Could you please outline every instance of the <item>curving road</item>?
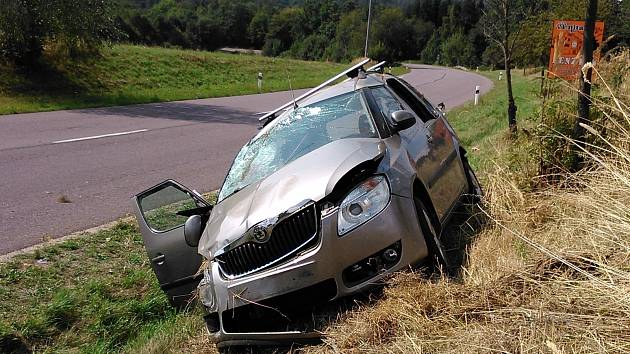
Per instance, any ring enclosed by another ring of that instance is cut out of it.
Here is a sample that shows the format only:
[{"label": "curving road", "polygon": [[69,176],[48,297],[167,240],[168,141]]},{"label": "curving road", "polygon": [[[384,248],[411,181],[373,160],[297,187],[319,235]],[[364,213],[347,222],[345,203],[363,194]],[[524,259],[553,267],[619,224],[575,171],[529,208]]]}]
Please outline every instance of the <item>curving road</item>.
[{"label": "curving road", "polygon": [[[290,92],[116,107],[0,116],[0,255],[111,221],[131,211],[130,196],[167,178],[173,178],[192,188],[203,191],[219,188],[236,152],[257,130],[257,112],[270,110],[290,99]],[[480,85],[483,93],[493,87],[490,80],[469,72],[421,65],[410,65],[412,71],[404,78],[422,92],[434,103],[444,102],[449,109],[472,98],[475,85]]]}]

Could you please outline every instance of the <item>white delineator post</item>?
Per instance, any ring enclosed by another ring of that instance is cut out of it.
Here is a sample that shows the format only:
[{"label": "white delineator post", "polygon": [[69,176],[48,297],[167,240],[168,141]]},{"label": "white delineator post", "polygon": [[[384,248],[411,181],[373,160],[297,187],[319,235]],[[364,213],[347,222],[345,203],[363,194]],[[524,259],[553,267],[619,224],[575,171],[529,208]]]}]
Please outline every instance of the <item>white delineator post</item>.
[{"label": "white delineator post", "polygon": [[263,76],[262,72],[259,72],[257,76],[257,84],[259,93],[263,92],[262,91]]},{"label": "white delineator post", "polygon": [[474,103],[474,105],[478,105],[479,98],[480,94],[480,86],[476,85],[478,86],[475,86]]},{"label": "white delineator post", "polygon": [[501,81],[502,79],[503,73],[501,70],[499,73],[498,80]]}]

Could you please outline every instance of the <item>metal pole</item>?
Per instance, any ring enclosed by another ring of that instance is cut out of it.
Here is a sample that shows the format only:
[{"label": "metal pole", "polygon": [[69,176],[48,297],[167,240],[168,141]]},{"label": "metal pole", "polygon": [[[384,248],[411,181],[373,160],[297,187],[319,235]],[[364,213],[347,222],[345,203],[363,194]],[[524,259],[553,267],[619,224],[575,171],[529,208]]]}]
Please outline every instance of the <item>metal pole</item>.
[{"label": "metal pole", "polygon": [[364,57],[368,57],[368,51],[369,33],[370,29],[371,9],[371,4],[372,0],[369,0],[368,11],[368,17],[366,35],[365,48],[364,53]]}]

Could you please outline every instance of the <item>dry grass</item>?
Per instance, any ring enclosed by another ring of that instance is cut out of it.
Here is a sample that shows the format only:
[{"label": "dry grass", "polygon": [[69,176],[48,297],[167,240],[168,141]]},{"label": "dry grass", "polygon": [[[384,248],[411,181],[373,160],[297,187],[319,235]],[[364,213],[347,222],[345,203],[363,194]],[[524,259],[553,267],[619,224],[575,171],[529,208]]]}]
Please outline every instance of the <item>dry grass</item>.
[{"label": "dry grass", "polygon": [[[596,144],[583,151],[591,165],[581,173],[565,176],[569,183],[528,192],[523,191],[510,173],[498,163],[486,178],[487,206],[483,213],[487,214],[489,221],[466,251],[467,258],[459,278],[432,280],[411,272],[404,272],[395,276],[378,302],[346,314],[340,321],[327,329],[327,338],[322,346],[308,348],[309,352],[379,353],[388,352],[430,353],[441,352],[453,353],[472,352],[618,353],[630,352],[630,132],[624,128],[630,126],[629,109],[623,102],[627,96],[627,71],[622,78],[626,83],[608,92],[610,100],[598,101],[596,109],[603,112],[611,139],[595,135]],[[593,134],[599,130],[587,128]]]}]

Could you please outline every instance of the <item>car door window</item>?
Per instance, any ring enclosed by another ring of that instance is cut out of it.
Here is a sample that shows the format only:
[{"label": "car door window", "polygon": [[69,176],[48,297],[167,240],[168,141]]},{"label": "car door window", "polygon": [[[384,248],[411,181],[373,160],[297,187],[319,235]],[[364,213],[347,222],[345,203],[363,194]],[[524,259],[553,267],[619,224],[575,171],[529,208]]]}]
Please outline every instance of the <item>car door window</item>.
[{"label": "car door window", "polygon": [[383,86],[378,86],[380,87],[371,88],[370,91],[382,115],[391,123],[391,113],[400,110],[404,110],[404,108],[398,100]]},{"label": "car door window", "polygon": [[399,78],[398,82],[399,81],[407,88],[414,93],[417,97],[432,114],[437,117],[441,115],[440,111],[436,108],[415,88],[407,82],[404,80]]},{"label": "car door window", "polygon": [[148,226],[156,232],[164,232],[182,225],[186,222],[188,217],[177,213],[181,211],[195,208],[199,206],[194,198],[186,192],[172,185],[166,185],[153,193],[139,198],[139,204],[144,218]]},{"label": "car door window", "polygon": [[400,97],[416,114],[425,123],[437,118],[432,112],[428,110],[426,106],[420,101],[416,95],[402,84],[402,83],[395,79],[389,79],[385,82],[387,82],[388,87],[392,89],[394,93]]}]

